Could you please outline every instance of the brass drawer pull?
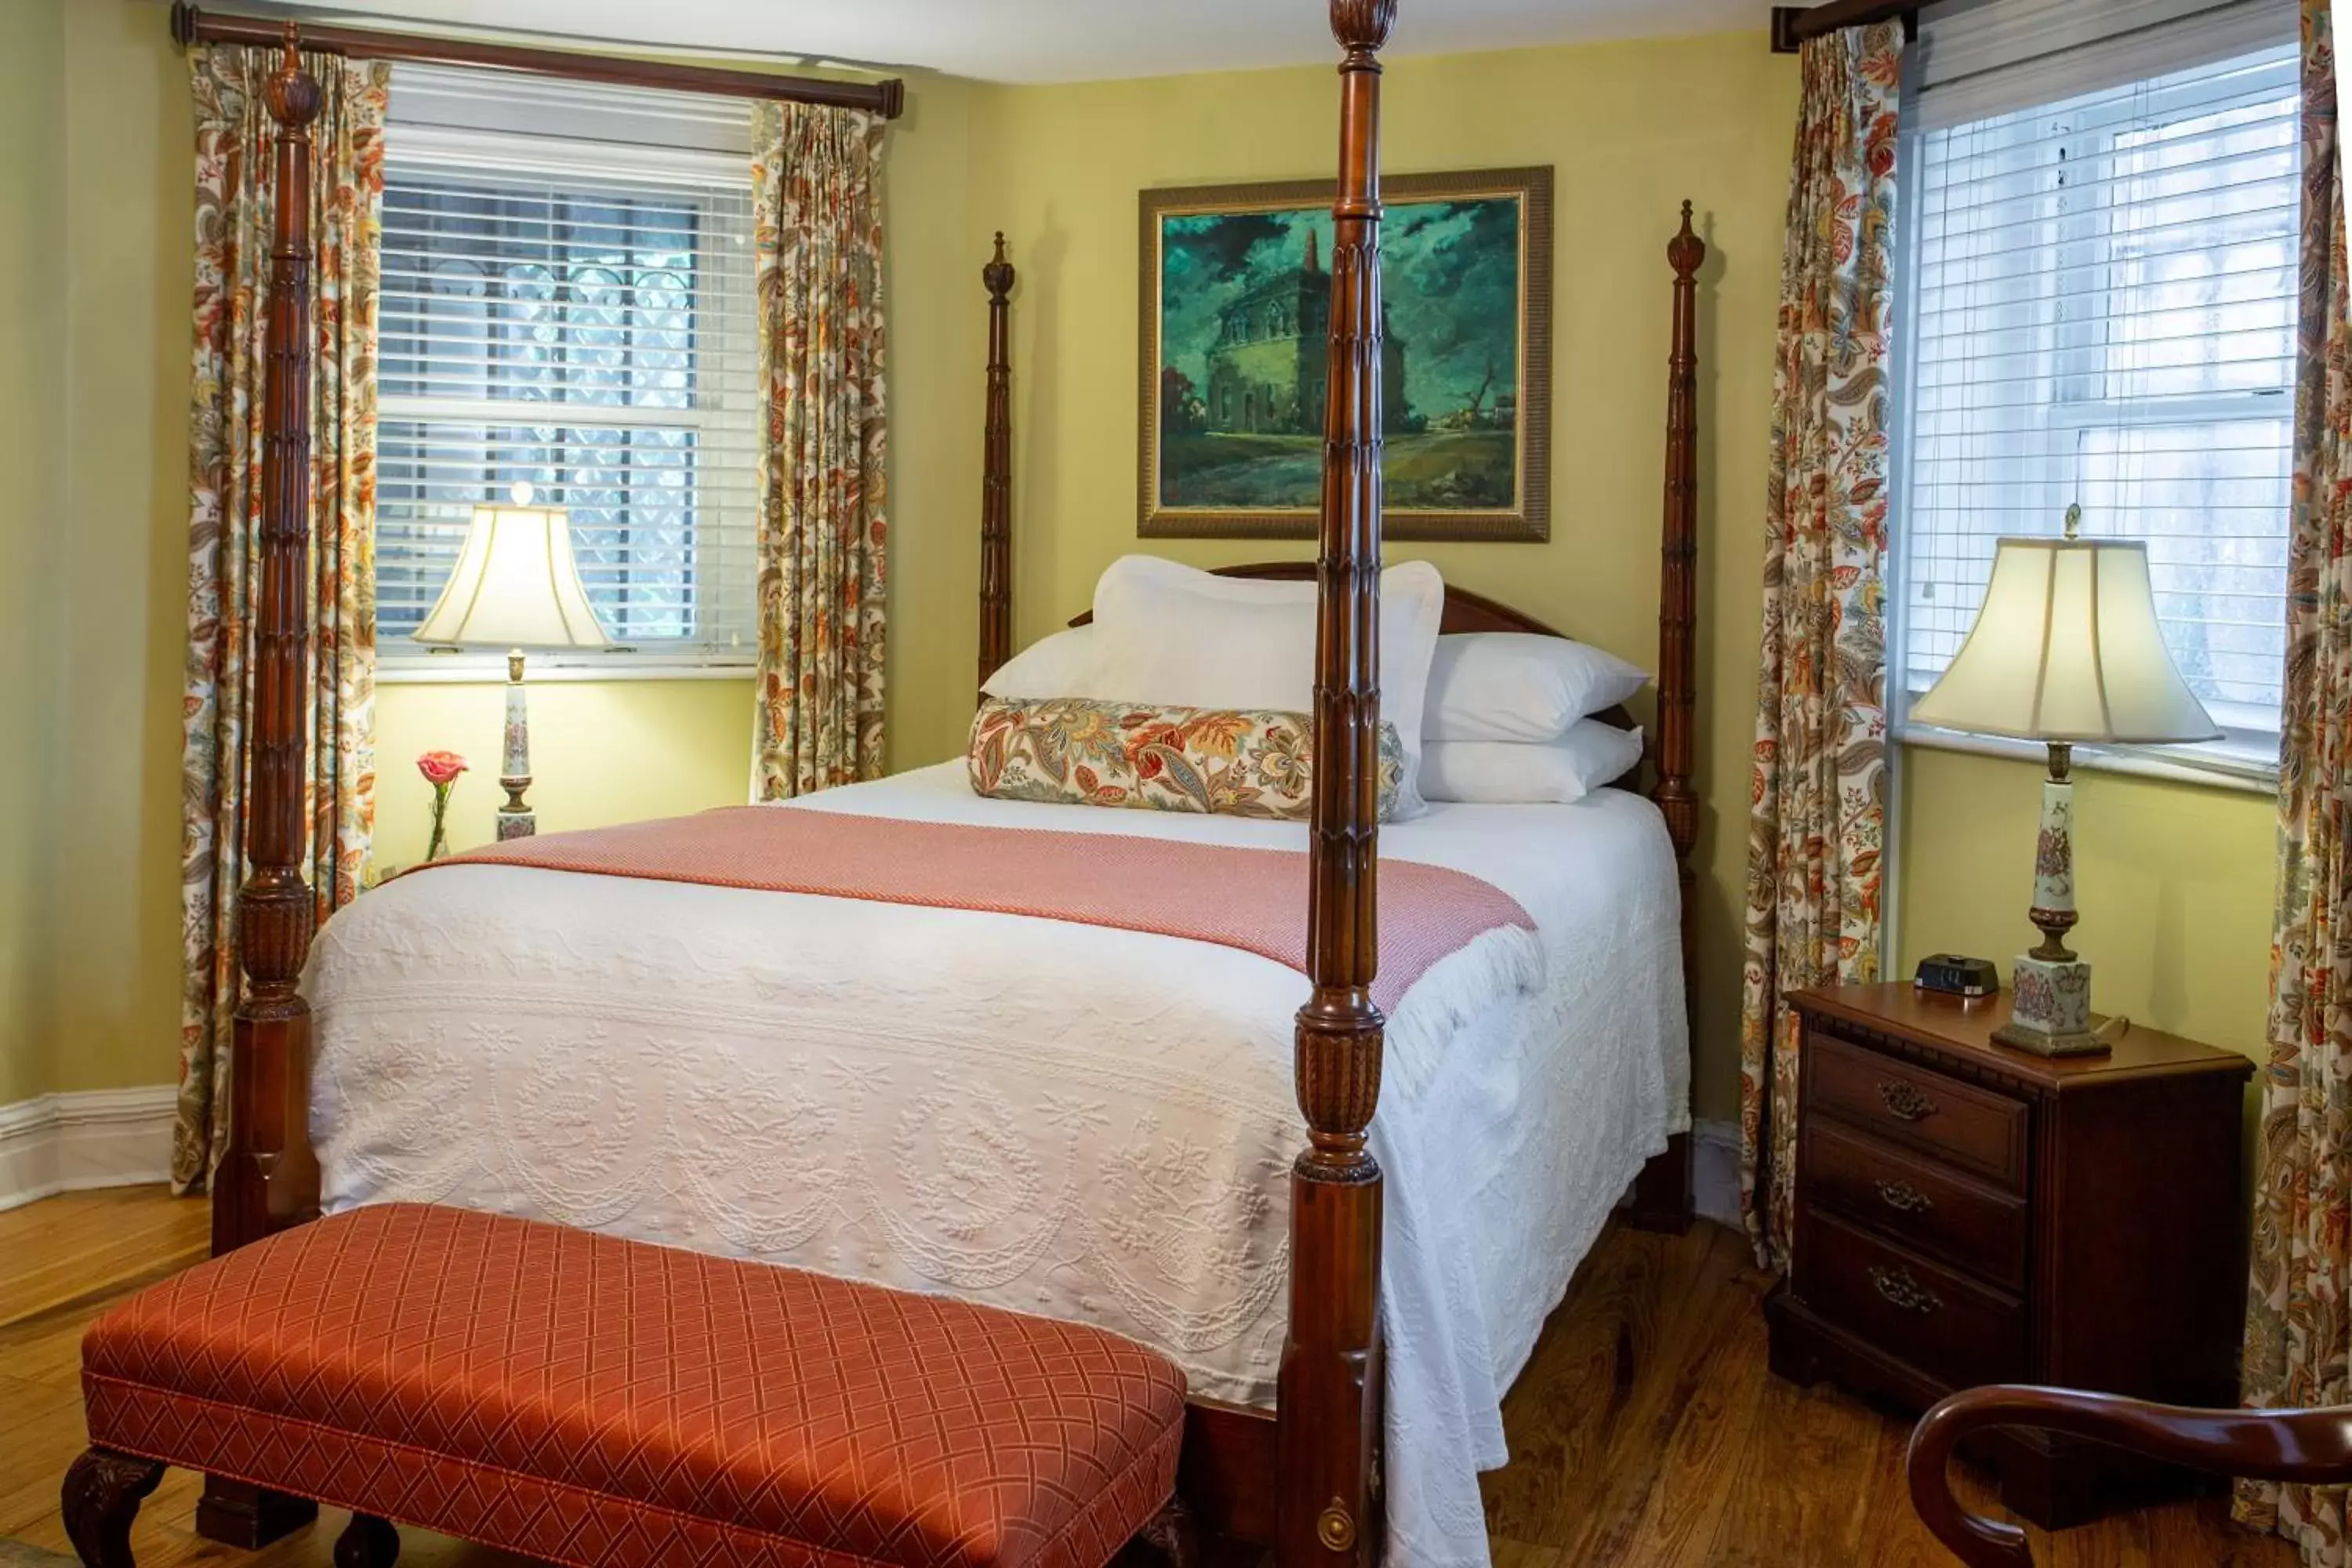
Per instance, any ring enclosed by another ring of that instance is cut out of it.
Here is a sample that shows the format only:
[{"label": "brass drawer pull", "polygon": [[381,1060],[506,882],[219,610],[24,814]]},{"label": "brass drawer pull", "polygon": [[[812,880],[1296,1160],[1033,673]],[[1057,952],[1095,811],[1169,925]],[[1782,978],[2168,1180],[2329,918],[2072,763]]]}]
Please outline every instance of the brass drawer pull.
[{"label": "brass drawer pull", "polygon": [[1877,1087],[1879,1097],[1888,1112],[1906,1121],[1917,1121],[1933,1113],[1937,1106],[1912,1084],[1900,1080],[1881,1080]]},{"label": "brass drawer pull", "polygon": [[1932,1200],[1925,1194],[1907,1183],[1898,1179],[1893,1180],[1882,1179],[1875,1182],[1875,1190],[1882,1202],[1891,1208],[1905,1214],[1923,1214],[1933,1208]]},{"label": "brass drawer pull", "polygon": [[1874,1286],[1884,1299],[1899,1309],[1926,1315],[1939,1311],[1945,1305],[1941,1299],[1924,1287],[1906,1268],[1872,1266],[1866,1270]]}]

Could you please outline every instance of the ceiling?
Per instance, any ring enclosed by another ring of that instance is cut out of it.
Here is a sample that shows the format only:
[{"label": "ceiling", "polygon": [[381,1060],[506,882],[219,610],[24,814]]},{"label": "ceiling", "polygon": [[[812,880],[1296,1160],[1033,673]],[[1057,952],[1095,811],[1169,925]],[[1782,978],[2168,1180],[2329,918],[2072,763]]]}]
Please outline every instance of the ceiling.
[{"label": "ceiling", "polygon": [[[310,0],[305,11],[334,10],[338,21],[452,23],[615,44],[767,53],[903,68],[925,68],[986,79],[1026,84],[1328,62],[1336,59],[1323,0]],[[1391,55],[1464,52],[1595,39],[1764,27],[1769,0],[1401,0]]]}]

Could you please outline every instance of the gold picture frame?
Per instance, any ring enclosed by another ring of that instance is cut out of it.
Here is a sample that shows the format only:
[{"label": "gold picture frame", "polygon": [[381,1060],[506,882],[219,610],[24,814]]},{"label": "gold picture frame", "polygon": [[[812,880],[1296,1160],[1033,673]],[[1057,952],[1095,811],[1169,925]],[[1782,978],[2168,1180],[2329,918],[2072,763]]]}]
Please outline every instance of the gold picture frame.
[{"label": "gold picture frame", "polygon": [[[1314,538],[1317,528],[1328,312],[1330,184],[1298,181],[1150,189],[1139,193],[1139,352],[1138,536],[1148,538]],[[1388,494],[1382,529],[1389,539],[1544,542],[1549,538],[1553,169],[1538,166],[1394,176],[1383,180],[1383,289],[1391,338],[1384,350]]]}]

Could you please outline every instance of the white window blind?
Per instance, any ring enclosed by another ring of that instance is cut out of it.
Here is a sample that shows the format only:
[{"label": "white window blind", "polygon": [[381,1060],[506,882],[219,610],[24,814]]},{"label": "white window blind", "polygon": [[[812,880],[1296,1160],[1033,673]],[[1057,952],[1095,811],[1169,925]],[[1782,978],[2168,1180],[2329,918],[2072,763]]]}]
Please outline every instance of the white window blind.
[{"label": "white window blind", "polygon": [[2085,533],[2147,540],[2161,622],[2176,663],[2230,740],[2165,754],[2231,771],[2274,764],[2282,674],[2294,368],[2300,159],[2296,51],[2285,45],[1916,133],[1906,152],[1913,257],[1901,341],[1907,345],[1898,570],[1899,702],[1924,692],[1942,672],[1973,624],[2000,535],[2055,535],[2069,502],[2082,503]]},{"label": "white window blind", "polygon": [[2022,109],[2038,109],[2105,89],[2128,86],[2269,48],[2297,37],[2298,0],[1938,0],[1922,11],[1906,112],[1920,130],[1939,129]]},{"label": "white window blind", "polygon": [[[379,652],[390,665],[419,668],[430,655],[407,638],[437,597],[478,504],[528,480],[541,504],[568,508],[582,577],[614,649],[569,657],[607,669],[632,664],[749,664],[754,641],[753,549],[759,469],[748,117],[740,103],[534,82],[521,94],[510,77],[401,67],[394,74],[386,142],[380,310],[376,577]],[[732,134],[736,154],[709,150]]]}]

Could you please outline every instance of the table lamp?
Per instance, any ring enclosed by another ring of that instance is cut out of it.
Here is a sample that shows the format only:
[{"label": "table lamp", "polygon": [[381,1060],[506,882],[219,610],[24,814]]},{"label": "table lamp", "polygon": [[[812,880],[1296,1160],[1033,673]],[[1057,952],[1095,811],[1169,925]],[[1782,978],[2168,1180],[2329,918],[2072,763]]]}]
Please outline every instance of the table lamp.
[{"label": "table lamp", "polygon": [[509,797],[497,813],[497,837],[500,841],[534,835],[536,818],[522,798],[531,782],[524,679],[525,647],[598,647],[607,643],[581,581],[572,552],[568,515],[563,508],[533,507],[531,486],[520,482],[511,489],[512,503],[477,506],[458,561],[432,611],[411,637],[420,642],[456,647],[503,647],[509,650],[503,756],[499,783]]},{"label": "table lamp", "polygon": [[2044,783],[2030,917],[2043,942],[2014,961],[2011,1020],[1993,1036],[2004,1044],[2046,1056],[2099,1054],[2109,1048],[2090,1028],[2090,967],[2063,940],[2077,921],[2073,867],[2071,752],[2074,743],[2174,742],[2218,739],[2221,733],[2180,676],[2161,637],[2144,542],[2078,538],[2081,508],[2068,508],[2063,538],[2003,538],[1999,542],[1985,599],[1964,644],[1939,680],[1909,711],[1913,721],[1945,729],[2047,742],[2049,775]]}]

